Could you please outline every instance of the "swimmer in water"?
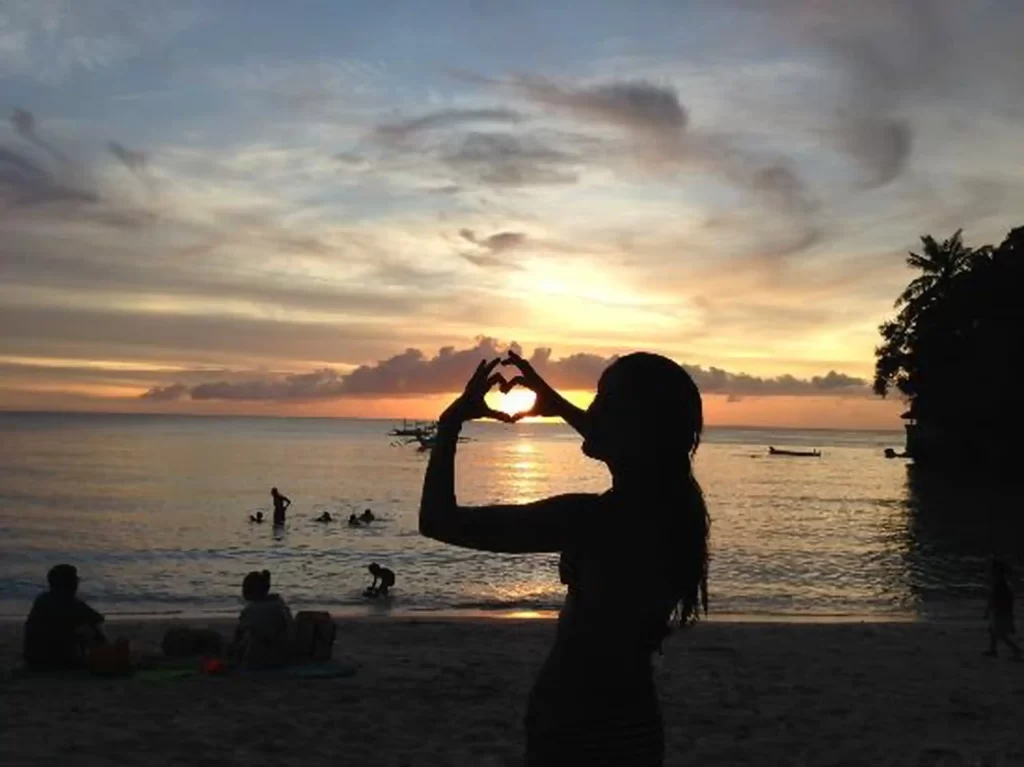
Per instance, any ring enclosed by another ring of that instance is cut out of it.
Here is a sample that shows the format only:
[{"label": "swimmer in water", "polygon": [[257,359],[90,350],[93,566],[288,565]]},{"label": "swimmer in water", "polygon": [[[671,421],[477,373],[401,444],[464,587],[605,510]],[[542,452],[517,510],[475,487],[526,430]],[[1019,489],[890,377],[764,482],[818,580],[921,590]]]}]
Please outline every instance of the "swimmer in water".
[{"label": "swimmer in water", "polygon": [[[382,567],[376,563],[371,563],[367,568],[373,576],[373,581],[366,591],[367,596],[380,596],[387,597],[389,594],[389,589],[395,585],[395,574],[390,568]],[[376,585],[378,580],[380,580],[380,586]]]},{"label": "swimmer in water", "polygon": [[348,525],[352,527],[360,527],[362,523],[361,523],[359,518],[353,513],[350,516],[348,520]]},{"label": "swimmer in water", "polygon": [[332,522],[333,518],[329,512],[325,511],[314,520],[316,521],[321,522]]},{"label": "swimmer in water", "polygon": [[363,522],[367,523],[371,522],[376,518],[370,508],[365,509],[360,518]]},{"label": "swimmer in water", "polygon": [[264,521],[263,516],[264,516],[262,511],[258,511],[255,515],[250,514],[250,522],[255,523],[261,523]]}]

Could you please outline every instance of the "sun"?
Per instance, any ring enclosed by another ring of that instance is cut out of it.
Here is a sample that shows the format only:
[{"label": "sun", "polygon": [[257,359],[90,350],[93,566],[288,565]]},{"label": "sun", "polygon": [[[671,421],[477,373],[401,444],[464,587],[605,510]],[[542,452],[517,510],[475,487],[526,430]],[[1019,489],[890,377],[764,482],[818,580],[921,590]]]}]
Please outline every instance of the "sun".
[{"label": "sun", "polygon": [[506,393],[497,392],[497,400],[495,404],[495,408],[510,415],[527,411],[531,409],[536,399],[536,394],[532,391],[522,388],[515,388]]}]

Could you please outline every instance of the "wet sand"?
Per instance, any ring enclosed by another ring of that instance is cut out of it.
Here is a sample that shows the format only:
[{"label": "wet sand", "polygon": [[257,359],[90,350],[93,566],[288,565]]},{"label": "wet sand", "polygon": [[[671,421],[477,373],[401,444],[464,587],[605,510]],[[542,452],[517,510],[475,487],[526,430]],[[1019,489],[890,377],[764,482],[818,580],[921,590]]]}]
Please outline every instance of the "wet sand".
[{"label": "wet sand", "polygon": [[[469,619],[340,619],[334,658],[358,663],[358,674],[346,680],[196,678],[160,682],[135,679],[3,679],[0,683],[0,765],[280,765],[520,765],[525,697],[555,628],[549,620]],[[940,624],[792,624],[708,623],[669,640],[657,671],[667,728],[668,765],[1024,765],[1024,664],[984,658],[984,627]],[[107,635],[131,637],[134,649],[155,652],[170,620],[111,621]],[[19,666],[21,625],[0,623],[0,667]],[[220,622],[215,626],[227,635],[231,624]]]}]

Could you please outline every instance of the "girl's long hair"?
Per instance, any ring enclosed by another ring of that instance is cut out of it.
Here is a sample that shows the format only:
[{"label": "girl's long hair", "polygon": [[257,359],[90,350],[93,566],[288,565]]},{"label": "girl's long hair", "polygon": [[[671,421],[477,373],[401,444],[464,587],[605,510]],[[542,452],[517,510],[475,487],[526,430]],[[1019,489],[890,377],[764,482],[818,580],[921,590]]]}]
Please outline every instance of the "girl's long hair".
[{"label": "girl's long hair", "polygon": [[677,599],[676,606],[665,627],[662,639],[676,626],[685,626],[698,620],[702,609],[706,615],[708,608],[708,586],[710,517],[703,491],[693,471],[693,461],[701,440],[704,425],[701,395],[693,379],[683,367],[664,356],[639,351],[619,358],[613,365],[626,382],[624,394],[645,411],[643,417],[652,428],[645,441],[660,475],[666,478],[683,475],[681,484],[677,481],[671,492],[669,527],[672,532],[672,548],[674,552],[668,570],[669,585]]}]

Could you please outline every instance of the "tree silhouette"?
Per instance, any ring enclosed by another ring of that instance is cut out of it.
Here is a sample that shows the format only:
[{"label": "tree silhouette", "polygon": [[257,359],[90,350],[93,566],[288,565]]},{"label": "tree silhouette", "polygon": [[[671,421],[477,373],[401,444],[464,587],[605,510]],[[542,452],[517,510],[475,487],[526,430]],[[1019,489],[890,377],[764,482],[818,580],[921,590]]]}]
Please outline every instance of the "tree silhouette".
[{"label": "tree silhouette", "polygon": [[898,315],[880,325],[882,343],[876,349],[875,393],[884,397],[894,389],[909,402],[908,448],[917,463],[976,468],[1008,468],[1023,456],[1014,432],[1024,426],[1023,408],[1016,371],[1016,359],[1024,350],[1024,226],[1011,231],[1000,246],[972,249],[964,245],[960,231],[940,243],[930,236],[922,237],[922,253],[909,253],[907,264],[920,271],[895,302]]}]

